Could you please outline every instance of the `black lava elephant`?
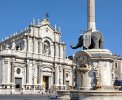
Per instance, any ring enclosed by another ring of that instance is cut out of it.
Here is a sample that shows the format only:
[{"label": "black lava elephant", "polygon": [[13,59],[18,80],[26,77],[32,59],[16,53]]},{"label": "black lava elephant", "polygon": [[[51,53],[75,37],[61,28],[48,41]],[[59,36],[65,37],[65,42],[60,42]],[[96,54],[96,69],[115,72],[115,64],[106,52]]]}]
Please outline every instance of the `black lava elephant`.
[{"label": "black lava elephant", "polygon": [[[87,48],[84,44],[84,35],[81,35],[78,40],[78,42],[75,46],[71,45],[69,46],[73,49],[76,49],[83,46],[83,49],[103,49],[103,41],[104,41],[102,33],[98,31],[94,31],[96,32],[91,32],[91,38],[90,36],[91,41],[90,39],[91,42],[89,46]],[[84,32],[84,34],[85,34],[85,33]],[[87,42],[87,41],[86,40],[86,42]]]}]

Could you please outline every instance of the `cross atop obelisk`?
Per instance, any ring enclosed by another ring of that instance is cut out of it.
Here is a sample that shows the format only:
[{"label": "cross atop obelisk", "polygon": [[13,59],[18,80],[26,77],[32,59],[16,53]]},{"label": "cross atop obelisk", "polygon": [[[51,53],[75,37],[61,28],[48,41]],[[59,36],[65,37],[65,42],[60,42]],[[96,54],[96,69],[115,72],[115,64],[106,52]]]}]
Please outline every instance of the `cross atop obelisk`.
[{"label": "cross atop obelisk", "polygon": [[88,0],[88,6],[87,4],[88,8],[87,7],[88,11],[88,16],[87,14],[88,18],[88,27],[87,25],[88,30],[90,30],[95,31],[96,29],[95,16],[95,0]]}]

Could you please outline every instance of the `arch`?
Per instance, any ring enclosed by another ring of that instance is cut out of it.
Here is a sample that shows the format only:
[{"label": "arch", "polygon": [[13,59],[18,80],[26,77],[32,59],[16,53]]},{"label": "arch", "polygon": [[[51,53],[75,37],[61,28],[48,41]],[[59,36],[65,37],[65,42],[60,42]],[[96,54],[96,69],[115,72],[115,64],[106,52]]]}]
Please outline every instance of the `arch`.
[{"label": "arch", "polygon": [[51,43],[52,42],[53,44],[53,40],[49,37],[45,37],[41,40],[43,41],[47,40]]}]

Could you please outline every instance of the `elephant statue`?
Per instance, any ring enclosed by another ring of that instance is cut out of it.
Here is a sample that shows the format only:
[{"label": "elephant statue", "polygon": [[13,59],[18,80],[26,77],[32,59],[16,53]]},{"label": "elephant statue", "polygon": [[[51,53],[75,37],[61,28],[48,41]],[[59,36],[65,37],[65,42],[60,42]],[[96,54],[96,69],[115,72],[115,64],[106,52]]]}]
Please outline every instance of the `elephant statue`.
[{"label": "elephant statue", "polygon": [[103,49],[103,41],[104,41],[102,33],[98,31],[92,32],[93,31],[88,31],[83,34],[78,38],[78,42],[75,46],[71,45],[69,46],[73,49],[76,49],[83,46],[83,49]]}]

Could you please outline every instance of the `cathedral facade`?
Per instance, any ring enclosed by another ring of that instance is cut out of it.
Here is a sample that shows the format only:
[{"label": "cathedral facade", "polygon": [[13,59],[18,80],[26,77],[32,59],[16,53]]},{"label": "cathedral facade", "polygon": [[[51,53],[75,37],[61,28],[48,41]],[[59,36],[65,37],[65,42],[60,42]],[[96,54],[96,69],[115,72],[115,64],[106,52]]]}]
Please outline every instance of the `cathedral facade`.
[{"label": "cathedral facade", "polygon": [[20,89],[22,93],[40,93],[41,91],[50,90],[55,90],[60,89],[64,90],[68,89],[72,86],[74,85],[73,74],[73,70],[74,66],[73,61],[66,58],[66,45],[65,43],[61,41],[61,35],[60,26],[57,31],[56,26],[53,28],[50,24],[48,18],[44,18],[43,20],[36,23],[34,19],[29,27],[23,31],[14,34],[6,38],[0,42],[0,93],[7,94],[5,93],[10,93],[15,94],[20,92]]}]

